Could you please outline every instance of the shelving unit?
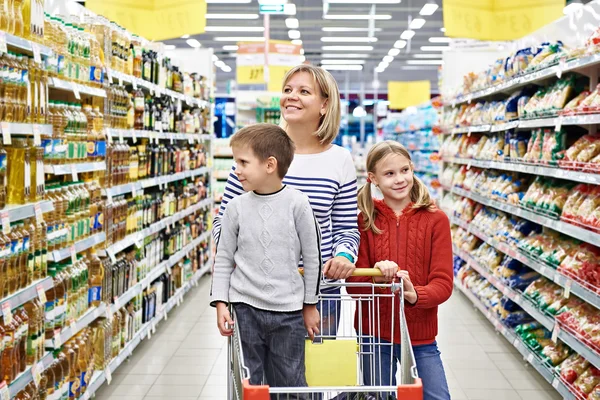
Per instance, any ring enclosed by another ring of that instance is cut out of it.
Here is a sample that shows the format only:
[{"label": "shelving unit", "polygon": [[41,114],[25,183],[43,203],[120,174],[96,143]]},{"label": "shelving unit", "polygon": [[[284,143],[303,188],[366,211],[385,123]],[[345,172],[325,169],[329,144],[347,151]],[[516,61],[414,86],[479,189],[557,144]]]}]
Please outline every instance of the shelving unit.
[{"label": "shelving unit", "polygon": [[47,277],[32,283],[32,284],[27,287],[20,290],[0,300],[0,316],[3,316],[2,306],[7,303],[10,304],[10,308],[14,309],[38,297],[38,290],[40,289],[45,291],[49,289],[53,286],[53,282],[51,277]]},{"label": "shelving unit", "polygon": [[206,174],[210,171],[206,166],[198,169],[176,173],[171,175],[156,177],[125,184],[103,189],[102,191],[104,196],[112,197],[153,187],[166,185],[169,183]]}]

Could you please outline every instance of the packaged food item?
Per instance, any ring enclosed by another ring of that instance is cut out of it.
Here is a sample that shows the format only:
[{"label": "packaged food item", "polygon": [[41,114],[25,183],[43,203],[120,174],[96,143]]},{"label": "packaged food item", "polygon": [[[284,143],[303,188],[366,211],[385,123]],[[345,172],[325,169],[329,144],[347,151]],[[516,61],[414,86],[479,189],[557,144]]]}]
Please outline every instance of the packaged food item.
[{"label": "packaged food item", "polygon": [[528,150],[523,159],[526,161],[536,161],[540,159],[542,152],[543,136],[543,132],[540,128],[532,131],[530,140],[528,146]]},{"label": "packaged food item", "polygon": [[587,400],[600,400],[600,385],[597,385],[592,391],[587,398]]},{"label": "packaged food item", "polygon": [[591,365],[588,361],[580,355],[576,353],[574,353],[561,363],[558,369],[559,369],[560,375],[562,379],[571,384],[575,382],[575,380]]},{"label": "packaged food item", "polygon": [[575,111],[581,104],[591,93],[589,90],[585,90],[579,94],[566,104],[563,110],[564,115],[565,114],[574,113]]},{"label": "packaged food item", "polygon": [[573,385],[576,390],[580,395],[587,396],[596,386],[600,384],[600,370],[593,366],[589,366],[575,381]]},{"label": "packaged food item", "polygon": [[550,164],[556,164],[556,160],[558,159],[557,155],[565,149],[566,140],[566,136],[564,130],[557,131],[550,129],[543,129],[543,142],[542,147],[541,160]]}]

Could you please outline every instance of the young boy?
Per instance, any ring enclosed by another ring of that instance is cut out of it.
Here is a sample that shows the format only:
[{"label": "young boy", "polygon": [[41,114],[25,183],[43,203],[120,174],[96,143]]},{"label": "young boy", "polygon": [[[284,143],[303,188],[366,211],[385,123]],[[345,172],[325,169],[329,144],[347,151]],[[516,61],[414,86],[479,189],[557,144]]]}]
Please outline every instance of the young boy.
[{"label": "young boy", "polygon": [[[250,369],[250,384],[261,385],[265,376],[267,385],[274,387],[293,387],[306,386],[305,371],[305,332],[312,338],[319,333],[319,314],[316,308],[322,264],[320,249],[321,233],[307,196],[299,191],[285,186],[282,181],[293,159],[295,146],[282,128],[268,124],[256,124],[242,129],[233,136],[230,142],[236,164],[235,172],[246,193],[232,200],[223,216],[221,234],[217,247],[213,276],[211,305],[216,306],[218,328],[223,336],[232,336],[234,323],[238,324],[245,364]],[[304,269],[304,277],[297,271],[301,257]],[[232,304],[236,319],[232,320],[227,304]]]}]

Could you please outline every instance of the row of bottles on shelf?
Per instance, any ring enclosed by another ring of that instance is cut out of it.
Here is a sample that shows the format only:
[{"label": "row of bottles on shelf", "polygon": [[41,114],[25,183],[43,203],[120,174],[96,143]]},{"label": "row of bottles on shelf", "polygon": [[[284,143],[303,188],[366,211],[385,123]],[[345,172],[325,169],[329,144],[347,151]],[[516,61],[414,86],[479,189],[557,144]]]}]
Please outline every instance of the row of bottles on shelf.
[{"label": "row of bottles on shelf", "polygon": [[0,30],[17,36],[29,38],[35,38],[38,42],[44,38],[44,10],[45,0],[9,0],[3,1],[0,5]]},{"label": "row of bottles on shelf", "polygon": [[152,178],[200,168],[207,165],[207,148],[204,144],[188,145],[151,144],[148,139],[142,139],[139,144],[131,146],[127,144],[114,143],[108,147],[106,160],[107,166],[107,186],[114,186],[136,181],[140,179]]}]

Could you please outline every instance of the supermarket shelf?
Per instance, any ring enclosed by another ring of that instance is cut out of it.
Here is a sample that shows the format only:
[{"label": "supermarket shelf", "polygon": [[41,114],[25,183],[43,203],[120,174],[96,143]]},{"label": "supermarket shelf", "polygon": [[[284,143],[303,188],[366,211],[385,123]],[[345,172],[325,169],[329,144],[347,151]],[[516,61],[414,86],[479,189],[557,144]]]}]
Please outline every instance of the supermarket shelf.
[{"label": "supermarket shelf", "polygon": [[463,228],[468,232],[478,237],[489,245],[497,249],[512,258],[518,261],[539,273],[563,288],[570,287],[570,292],[590,304],[600,309],[600,296],[568,277],[555,270],[555,269],[531,258],[517,250],[507,244],[487,235],[474,225],[455,217],[451,217],[452,223]]},{"label": "supermarket shelf", "polygon": [[40,286],[45,291],[49,289],[53,286],[53,281],[51,277],[47,277],[33,283],[27,287],[20,290],[0,300],[0,316],[2,316],[2,305],[8,302],[12,310],[28,302],[33,299],[38,297],[37,287]]},{"label": "supermarket shelf", "polygon": [[[134,350],[140,343],[144,339],[149,338],[149,332],[156,329],[158,322],[166,316],[177,304],[183,300],[183,296],[197,283],[199,279],[207,273],[210,269],[211,260],[208,261],[202,269],[198,270],[192,278],[170,298],[168,302],[163,306],[162,310],[158,310],[155,316],[151,321],[147,322],[126,346],[119,354],[119,355],[110,362],[107,368],[111,370],[111,375],[128,357],[132,355]],[[84,395],[79,397],[79,400],[89,400],[97,391],[106,380],[106,375],[105,371],[96,371],[93,376]]]},{"label": "supermarket shelf", "polygon": [[110,188],[102,189],[103,196],[112,197],[136,191],[155,186],[164,185],[173,182],[205,174],[211,171],[206,167],[196,169],[182,172],[169,175],[146,179],[131,183],[115,186]]},{"label": "supermarket shelf", "polygon": [[414,168],[414,172],[421,173],[423,173],[435,175],[440,175],[440,171],[435,171],[420,169],[416,168],[415,170]]},{"label": "supermarket shelf", "polygon": [[499,321],[481,302],[481,301],[459,282],[455,278],[454,283],[455,287],[461,291],[474,305],[492,324],[498,332],[499,332],[514,346],[528,363],[562,395],[565,400],[576,400],[577,398],[554,374],[552,370],[545,364],[532,352],[528,348],[512,330],[510,330]]},{"label": "supermarket shelf", "polygon": [[205,240],[209,239],[211,234],[210,232],[205,232],[195,239],[181,250],[173,255],[167,260],[164,261],[154,268],[151,271],[144,279],[128,290],[122,295],[116,299],[110,310],[112,315],[117,312],[117,311],[145,289],[150,286],[150,284],[170,268],[174,266],[190,252]]},{"label": "supermarket shelf", "polygon": [[[33,381],[32,366],[28,366],[26,370],[15,379],[9,386],[10,398],[13,398],[28,385]],[[40,372],[40,373],[50,366],[54,359],[53,353],[46,352],[40,361],[36,365]]]},{"label": "supermarket shelf", "polygon": [[107,71],[107,75],[112,77],[113,81],[118,81],[120,85],[124,82],[130,83],[133,85],[148,89],[151,93],[160,94],[164,94],[176,99],[184,101],[190,105],[196,105],[200,107],[204,107],[209,106],[209,102],[205,100],[199,99],[189,96],[164,88],[140,78],[133,77],[134,76],[111,70]]},{"label": "supermarket shelf", "polygon": [[515,129],[519,127],[519,121],[517,120],[518,121],[513,121],[505,123],[493,125],[491,127],[490,132],[498,132],[505,131],[511,129]]},{"label": "supermarket shelf", "polygon": [[[73,246],[76,253],[79,253],[91,248],[96,245],[104,242],[106,238],[106,234],[103,232],[101,232],[84,239],[77,242]],[[59,262],[71,256],[71,247],[67,247],[59,250],[56,250],[49,254],[48,261]]]},{"label": "supermarket shelf", "polygon": [[186,133],[178,133],[142,130],[118,129],[110,128],[106,130],[111,137],[118,138],[144,138],[166,140],[164,139],[197,141],[207,141],[212,140],[213,136],[210,134]]},{"label": "supermarket shelf", "polygon": [[546,176],[578,182],[594,184],[600,184],[600,174],[586,173],[552,167],[524,164],[485,160],[479,160],[464,158],[444,157],[443,162],[466,165],[487,169],[496,169],[508,171],[520,172],[530,174]]},{"label": "supermarket shelf", "polygon": [[74,173],[72,172],[79,173],[92,172],[97,171],[106,170],[106,163],[102,161],[102,162],[75,163],[71,164],[49,165],[44,165],[44,169],[45,173],[49,174],[60,175],[66,175]]},{"label": "supermarket shelf", "polygon": [[98,97],[107,98],[106,91],[103,89],[97,88],[73,82],[67,81],[57,78],[49,78],[49,87],[57,89],[71,92],[76,93],[80,93]]},{"label": "supermarket shelf", "polygon": [[529,84],[541,81],[565,72],[581,70],[600,63],[600,53],[565,62],[561,62],[557,65],[549,67],[518,77],[512,79],[508,81],[495,86],[464,95],[447,102],[446,105],[452,105],[453,107],[457,104],[468,102],[497,94],[511,92],[519,88]]},{"label": "supermarket shelf", "polygon": [[171,216],[163,219],[136,233],[128,235],[122,240],[112,245],[105,250],[108,254],[113,256],[117,254],[133,244],[141,242],[144,238],[160,231],[169,225],[174,223],[189,215],[193,214],[196,211],[211,205],[213,201],[212,198],[208,198]]},{"label": "supermarket shelf", "polygon": [[105,314],[106,310],[106,305],[102,303],[97,307],[91,307],[85,314],[68,326],[64,328],[51,339],[46,339],[45,344],[45,348],[55,349],[59,348],[83,329],[88,326],[99,317]]},{"label": "supermarket shelf", "polygon": [[[466,261],[468,266],[475,270],[508,298],[523,308],[529,314],[546,328],[551,331],[554,329],[555,323],[554,319],[546,315],[539,310],[532,304],[521,296],[521,294],[505,285],[501,280],[493,275],[486,267],[481,265],[475,260],[463,251],[454,246],[454,254]],[[596,367],[600,369],[600,354],[583,343],[579,339],[567,332],[561,330],[557,337],[579,354],[585,358]]]},{"label": "supermarket shelf", "polygon": [[52,135],[53,129],[52,125],[48,124],[40,124],[22,123],[18,123],[2,122],[2,130],[7,128],[12,136],[14,134],[19,135],[33,135],[35,130],[41,134],[48,135]]},{"label": "supermarket shelf", "polygon": [[522,209],[516,206],[505,204],[465,190],[452,187],[451,192],[460,196],[466,197],[480,203],[523,218],[539,224],[585,242],[600,246],[600,234],[557,220]]},{"label": "supermarket shelf", "polygon": [[488,132],[490,131],[492,126],[488,124],[486,125],[481,125],[466,127],[461,127],[452,129],[452,134],[467,133],[473,133]]},{"label": "supermarket shelf", "polygon": [[10,222],[14,222],[33,217],[35,216],[35,206],[39,204],[40,208],[43,213],[49,212],[54,210],[53,203],[50,201],[40,201],[40,202],[22,205],[10,205],[6,207],[2,210],[0,212],[8,212]]},{"label": "supermarket shelf", "polygon": [[41,56],[48,56],[52,54],[52,50],[48,47],[32,41],[7,33],[6,34],[6,42],[8,46],[14,47],[24,51],[33,52],[33,46],[37,46],[39,48]]}]

